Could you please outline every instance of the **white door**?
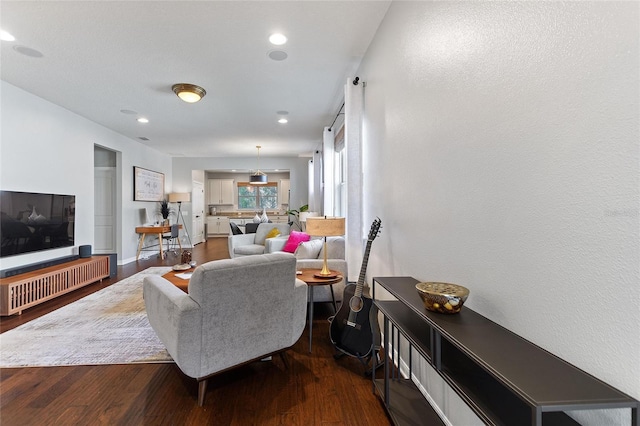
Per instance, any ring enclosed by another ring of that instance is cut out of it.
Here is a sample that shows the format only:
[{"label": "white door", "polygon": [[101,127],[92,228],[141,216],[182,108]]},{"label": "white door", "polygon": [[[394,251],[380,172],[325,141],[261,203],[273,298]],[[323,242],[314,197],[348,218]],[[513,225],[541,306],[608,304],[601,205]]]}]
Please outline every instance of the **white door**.
[{"label": "white door", "polygon": [[94,170],[94,243],[93,252],[99,254],[116,253],[116,213],[115,208],[116,204],[115,200],[116,190],[116,167],[96,167]]},{"label": "white door", "polygon": [[204,207],[205,197],[204,184],[200,182],[192,181],[192,201],[193,217],[192,221],[193,237],[193,243],[194,245],[205,241],[204,226],[205,215],[204,214]]}]

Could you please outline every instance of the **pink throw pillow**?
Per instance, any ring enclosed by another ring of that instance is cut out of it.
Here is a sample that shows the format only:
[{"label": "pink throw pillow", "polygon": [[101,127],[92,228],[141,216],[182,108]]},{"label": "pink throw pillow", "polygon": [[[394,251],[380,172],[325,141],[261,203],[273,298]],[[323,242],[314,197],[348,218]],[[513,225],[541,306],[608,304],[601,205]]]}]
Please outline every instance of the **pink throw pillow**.
[{"label": "pink throw pillow", "polygon": [[306,233],[302,232],[295,231],[291,231],[287,241],[283,247],[283,251],[291,253],[294,253],[299,244],[310,240],[310,235]]}]

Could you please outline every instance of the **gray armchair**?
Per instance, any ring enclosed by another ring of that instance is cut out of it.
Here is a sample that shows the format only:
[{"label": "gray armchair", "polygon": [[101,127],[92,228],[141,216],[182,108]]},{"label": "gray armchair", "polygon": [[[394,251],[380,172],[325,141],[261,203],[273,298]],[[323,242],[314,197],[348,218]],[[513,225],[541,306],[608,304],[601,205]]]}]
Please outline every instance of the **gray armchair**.
[{"label": "gray armchair", "polygon": [[[290,227],[288,224],[266,223],[260,223],[255,233],[249,233],[238,235],[232,235],[228,237],[228,245],[230,258],[267,253],[274,251],[270,249],[271,240],[279,239],[283,241],[283,246],[286,241],[290,232]],[[280,237],[266,239],[267,234],[276,227],[280,232]]]},{"label": "gray armchair", "polygon": [[304,328],[307,304],[307,285],[296,277],[296,261],[293,255],[285,253],[276,253],[207,262],[194,270],[186,293],[160,276],[145,276],[143,287],[144,302],[150,324],[180,369],[188,376],[199,380],[198,405],[203,406],[206,390],[207,379],[223,371],[279,353],[286,366],[286,360],[283,353],[297,342]]}]

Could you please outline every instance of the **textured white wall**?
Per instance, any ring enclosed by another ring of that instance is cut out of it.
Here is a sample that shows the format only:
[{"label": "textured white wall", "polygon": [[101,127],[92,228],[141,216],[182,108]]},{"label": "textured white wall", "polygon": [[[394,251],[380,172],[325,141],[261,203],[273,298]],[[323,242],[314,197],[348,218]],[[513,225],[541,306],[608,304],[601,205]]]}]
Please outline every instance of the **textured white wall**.
[{"label": "textured white wall", "polygon": [[[373,245],[367,276],[410,275],[420,280],[439,280],[463,284],[472,290],[467,306],[635,397],[640,399],[639,146],[639,3],[632,2],[393,2],[357,74],[366,83],[364,135],[364,220],[370,222],[377,215],[383,219],[383,233]],[[617,412],[577,415],[584,424],[629,424],[628,409]]]},{"label": "textured white wall", "polygon": [[[146,208],[155,212],[155,203],[133,201],[133,165],[165,173],[167,193],[171,191],[171,158],[64,109],[5,82],[0,82],[1,93],[0,188],[6,190],[70,194],[76,195],[75,246],[94,243],[94,143],[121,153],[121,215],[119,225],[119,263],[134,260],[137,247],[137,235],[134,227],[139,225],[139,209]],[[61,248],[36,253],[2,258],[0,269],[33,263],[78,253],[76,248]]]}]

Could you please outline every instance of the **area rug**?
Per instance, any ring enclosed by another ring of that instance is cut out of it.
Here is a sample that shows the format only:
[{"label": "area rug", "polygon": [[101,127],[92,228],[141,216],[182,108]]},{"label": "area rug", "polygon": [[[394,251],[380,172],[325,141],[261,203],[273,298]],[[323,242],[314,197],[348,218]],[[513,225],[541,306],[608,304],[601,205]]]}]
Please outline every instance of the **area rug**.
[{"label": "area rug", "polygon": [[143,278],[148,275],[161,275],[169,271],[169,267],[152,267],[120,281],[110,286],[0,335],[0,368],[117,364],[172,362],[171,358],[148,322],[142,295]]}]

